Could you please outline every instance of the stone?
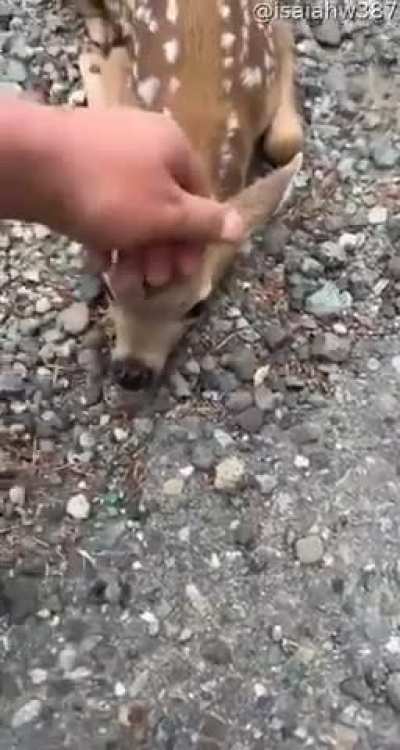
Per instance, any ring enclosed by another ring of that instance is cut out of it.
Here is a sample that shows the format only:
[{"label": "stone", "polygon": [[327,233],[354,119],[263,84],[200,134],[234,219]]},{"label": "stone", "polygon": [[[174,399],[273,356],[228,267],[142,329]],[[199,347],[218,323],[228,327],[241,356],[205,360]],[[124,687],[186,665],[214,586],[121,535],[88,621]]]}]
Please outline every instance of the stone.
[{"label": "stone", "polygon": [[395,672],[389,676],[386,687],[387,698],[389,703],[396,712],[400,714],[400,672]]},{"label": "stone", "polygon": [[17,485],[10,488],[9,493],[9,497],[10,501],[14,506],[18,507],[22,507],[25,505],[26,497],[26,490],[24,486],[19,486]]},{"label": "stone", "polygon": [[84,494],[80,493],[71,497],[67,504],[67,512],[69,516],[76,520],[85,520],[89,518],[90,514],[91,507],[89,502]]},{"label": "stone", "polygon": [[181,495],[183,491],[184,487],[184,480],[179,478],[171,478],[164,483],[163,487],[163,491],[165,495],[172,497]]},{"label": "stone", "polygon": [[345,266],[347,259],[346,249],[341,245],[330,241],[325,241],[318,247],[317,252],[318,258],[328,270],[336,270]]},{"label": "stone", "polygon": [[270,412],[274,410],[276,406],[277,400],[276,395],[269,389],[265,385],[261,385],[256,387],[254,391],[254,400],[257,407],[260,411],[265,412]]},{"label": "stone", "polygon": [[8,614],[11,622],[17,624],[21,624],[29,617],[37,612],[38,606],[38,599],[37,584],[35,584],[31,577],[21,575],[14,578],[7,578],[2,582],[0,578],[0,615]]},{"label": "stone", "polygon": [[385,224],[387,220],[388,216],[388,210],[385,206],[377,205],[370,209],[368,216],[368,220],[371,225],[378,225]]},{"label": "stone", "polygon": [[321,539],[315,535],[310,535],[310,536],[298,539],[296,543],[296,554],[301,563],[305,565],[314,564],[321,561],[324,553],[323,545]]},{"label": "stone", "polygon": [[6,68],[4,75],[3,80],[5,79],[10,82],[18,84],[25,84],[27,77],[27,71],[25,66],[22,61],[12,58],[7,61]]},{"label": "stone", "polygon": [[18,729],[26,724],[31,723],[38,719],[42,713],[43,705],[42,701],[38,699],[32,699],[25,704],[14,713],[11,722],[12,729]]},{"label": "stone", "polygon": [[393,147],[391,140],[387,135],[382,135],[373,140],[370,147],[370,156],[375,166],[380,169],[389,169],[395,167],[399,160],[400,152]]},{"label": "stone", "polygon": [[312,356],[320,361],[334,363],[341,363],[349,358],[351,348],[350,339],[343,337],[339,337],[332,333],[328,332],[327,333],[319,334],[314,338],[311,349]]},{"label": "stone", "polygon": [[80,278],[77,289],[77,295],[80,301],[88,304],[89,305],[97,301],[102,293],[103,287],[102,282],[100,277],[96,275],[87,273],[83,273]]},{"label": "stone", "polygon": [[236,419],[237,425],[243,430],[249,433],[254,433],[258,432],[261,428],[264,420],[263,413],[257,406],[251,407],[242,412]]},{"label": "stone", "polygon": [[16,399],[24,395],[25,388],[24,379],[16,373],[10,372],[4,372],[0,374],[0,401],[3,400]]},{"label": "stone", "polygon": [[213,449],[211,443],[197,443],[193,448],[191,459],[193,464],[195,468],[204,471],[209,471],[214,465],[216,460]]},{"label": "stone", "polygon": [[214,486],[217,490],[228,491],[228,492],[237,490],[240,486],[244,477],[245,467],[244,462],[235,456],[231,456],[223,460],[217,465],[215,475]]},{"label": "stone", "polygon": [[400,279],[400,255],[394,255],[390,260],[388,264],[388,272],[389,274],[394,280],[399,281]]},{"label": "stone", "polygon": [[341,43],[341,34],[338,22],[336,18],[327,16],[325,18],[321,7],[322,14],[317,17],[323,19],[321,23],[316,24],[311,27],[315,38],[321,46],[333,47],[334,48],[339,47]]},{"label": "stone", "polygon": [[263,495],[271,495],[276,488],[278,483],[276,477],[268,474],[259,474],[254,477],[258,486],[258,487]]},{"label": "stone", "polygon": [[271,324],[266,326],[264,330],[264,338],[268,347],[271,351],[275,351],[283,346],[288,340],[289,336],[288,331],[281,326],[277,324]]},{"label": "stone", "polygon": [[238,390],[230,395],[227,401],[226,406],[229,411],[233,412],[238,413],[242,412],[251,407],[253,403],[253,399],[251,393],[247,391],[243,390]]},{"label": "stone", "polygon": [[256,368],[256,360],[254,352],[249,347],[244,347],[235,351],[228,359],[230,366],[238,379],[244,382],[248,382],[252,380],[254,372]]},{"label": "stone", "polygon": [[74,302],[60,314],[60,323],[63,329],[69,334],[76,336],[82,334],[88,327],[90,319],[90,314],[88,305],[84,302]]},{"label": "stone", "polygon": [[349,310],[352,305],[352,298],[349,292],[345,291],[341,292],[333,282],[328,281],[317,291],[307,297],[305,307],[307,312],[319,318],[328,317],[334,315],[338,315]]},{"label": "stone", "polygon": [[204,714],[204,716],[200,726],[200,734],[204,737],[214,740],[222,744],[225,740],[228,733],[228,725],[218,716],[211,713]]},{"label": "stone", "polygon": [[222,666],[230,664],[232,660],[232,653],[228,644],[223,640],[219,638],[211,638],[205,642],[201,649],[201,654],[204,659],[216,665]]}]

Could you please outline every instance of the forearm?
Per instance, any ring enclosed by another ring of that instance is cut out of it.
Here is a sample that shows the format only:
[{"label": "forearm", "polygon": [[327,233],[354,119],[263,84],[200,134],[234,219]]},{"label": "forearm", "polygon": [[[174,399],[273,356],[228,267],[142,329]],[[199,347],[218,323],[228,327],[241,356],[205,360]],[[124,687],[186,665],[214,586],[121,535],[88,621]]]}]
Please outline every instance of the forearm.
[{"label": "forearm", "polygon": [[59,199],[57,184],[59,177],[60,128],[59,119],[64,114],[52,108],[24,101],[5,99],[0,102],[0,219],[16,219],[24,221],[46,222],[49,212],[58,213],[57,203]]}]

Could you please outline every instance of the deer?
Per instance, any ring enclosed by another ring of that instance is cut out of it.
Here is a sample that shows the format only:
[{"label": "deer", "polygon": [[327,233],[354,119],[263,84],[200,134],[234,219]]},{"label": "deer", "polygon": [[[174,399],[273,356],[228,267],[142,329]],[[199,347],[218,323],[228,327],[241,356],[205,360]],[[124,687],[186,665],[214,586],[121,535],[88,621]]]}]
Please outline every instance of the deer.
[{"label": "deer", "polygon": [[[242,217],[248,239],[257,227],[267,225],[285,203],[303,163],[304,131],[296,100],[294,39],[290,26],[277,18],[269,23],[257,21],[255,0],[76,0],[84,21],[85,35],[79,62],[87,106],[130,106],[163,113],[175,119],[202,160],[209,184],[210,196],[234,206]],[[248,241],[238,244],[212,243],[206,248],[198,271],[188,278],[177,279],[163,287],[137,289],[127,298],[118,298],[106,272],[104,278],[109,298],[109,314],[114,334],[114,343],[111,354],[111,368],[115,381],[124,388],[141,390],[160,380],[172,353],[185,333],[205,313],[207,303],[227,272],[248,247]],[[260,143],[271,170],[268,174],[249,182],[249,171],[256,148]],[[117,247],[112,258],[118,263]]]}]

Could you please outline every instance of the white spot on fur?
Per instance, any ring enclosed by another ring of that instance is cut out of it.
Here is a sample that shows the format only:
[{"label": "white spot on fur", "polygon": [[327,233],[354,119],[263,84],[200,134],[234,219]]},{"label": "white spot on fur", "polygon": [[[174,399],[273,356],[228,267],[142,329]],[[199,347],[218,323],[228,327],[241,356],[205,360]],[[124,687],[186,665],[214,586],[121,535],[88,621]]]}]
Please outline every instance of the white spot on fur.
[{"label": "white spot on fur", "polygon": [[168,63],[173,64],[177,61],[179,53],[179,43],[177,39],[172,39],[172,40],[165,42],[163,46],[165,54],[166,59]]},{"label": "white spot on fur", "polygon": [[240,125],[239,120],[239,118],[236,112],[232,111],[229,116],[227,122],[228,134],[230,134],[238,130]]},{"label": "white spot on fur", "polygon": [[173,24],[177,23],[179,13],[177,0],[167,0],[167,4],[166,17],[169,22]]},{"label": "white spot on fur", "polygon": [[169,90],[173,95],[177,92],[181,85],[181,83],[177,77],[173,76],[170,80],[169,83]]},{"label": "white spot on fur", "polygon": [[224,79],[222,83],[224,92],[228,94],[230,93],[232,89],[233,83],[231,79]]},{"label": "white spot on fur", "polygon": [[229,32],[227,32],[222,34],[221,41],[221,47],[226,50],[228,50],[232,47],[234,43],[236,38],[234,34]]},{"label": "white spot on fur", "polygon": [[232,57],[227,57],[223,59],[223,66],[225,69],[229,69],[233,67],[234,63],[234,58]]},{"label": "white spot on fur", "polygon": [[219,1],[218,6],[220,15],[223,20],[227,20],[231,15],[231,10],[230,6],[226,3],[220,0]]},{"label": "white spot on fur", "polygon": [[241,74],[241,80],[243,84],[246,88],[252,88],[258,86],[262,84],[262,69],[258,66],[253,68],[248,67],[244,68]]},{"label": "white spot on fur", "polygon": [[154,102],[160,88],[160,80],[155,77],[148,77],[139,83],[137,87],[138,94],[143,101],[147,106],[151,106]]},{"label": "white spot on fur", "polygon": [[269,52],[265,52],[264,59],[264,63],[265,69],[268,74],[272,71],[273,67],[273,62]]}]

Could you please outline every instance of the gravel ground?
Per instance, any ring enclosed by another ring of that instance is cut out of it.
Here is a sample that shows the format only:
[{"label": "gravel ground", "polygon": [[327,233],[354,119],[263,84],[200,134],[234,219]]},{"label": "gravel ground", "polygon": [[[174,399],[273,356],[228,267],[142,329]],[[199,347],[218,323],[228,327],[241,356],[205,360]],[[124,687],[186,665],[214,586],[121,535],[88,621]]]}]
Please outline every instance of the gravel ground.
[{"label": "gravel ground", "polygon": [[[81,273],[80,248],[38,226],[8,223],[0,237],[0,567],[0,750],[79,748],[83,750],[298,750],[305,748],[352,750],[398,750],[400,746],[400,559],[399,554],[400,320],[400,12],[379,25],[371,20],[317,25],[298,24],[299,84],[307,126],[306,164],[288,212],[255,241],[251,261],[243,261],[210,306],[208,317],[181,345],[164,386],[154,395],[123,393],[110,382],[102,316],[104,305],[98,280]],[[68,10],[40,0],[0,1],[0,88],[37,90],[51,102],[84,103],[77,66],[77,22]]]}]

